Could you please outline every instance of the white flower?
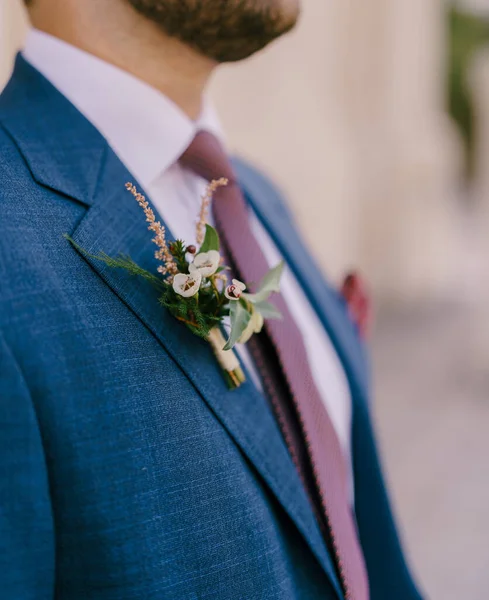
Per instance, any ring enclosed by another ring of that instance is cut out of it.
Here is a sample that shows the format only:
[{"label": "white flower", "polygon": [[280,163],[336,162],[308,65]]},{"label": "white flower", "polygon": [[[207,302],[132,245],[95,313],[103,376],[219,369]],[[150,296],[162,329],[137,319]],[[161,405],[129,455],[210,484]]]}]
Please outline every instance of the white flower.
[{"label": "white flower", "polygon": [[215,274],[219,266],[220,260],[220,255],[218,251],[214,250],[209,250],[211,251],[201,253],[197,255],[192,263],[189,268],[189,272],[192,274],[196,272],[200,273],[202,277],[209,277]]},{"label": "white flower", "polygon": [[202,279],[202,275],[198,270],[188,275],[181,273],[176,274],[173,279],[173,288],[176,293],[184,297],[191,297],[195,295],[199,290]]},{"label": "white flower", "polygon": [[232,284],[227,286],[224,293],[226,297],[230,300],[239,300],[244,290],[246,290],[246,285],[237,279],[233,279]]},{"label": "white flower", "polygon": [[262,315],[257,311],[255,309],[246,328],[238,340],[238,343],[245,344],[251,338],[254,333],[259,333],[262,329],[264,321]]}]

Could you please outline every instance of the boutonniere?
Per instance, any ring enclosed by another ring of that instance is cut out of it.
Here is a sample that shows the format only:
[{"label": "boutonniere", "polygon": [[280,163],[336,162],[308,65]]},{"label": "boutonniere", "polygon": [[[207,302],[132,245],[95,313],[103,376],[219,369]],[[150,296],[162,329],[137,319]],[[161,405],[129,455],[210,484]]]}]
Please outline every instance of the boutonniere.
[{"label": "boutonniere", "polygon": [[[234,278],[229,282],[227,273],[229,269],[220,253],[220,242],[218,232],[206,222],[212,196],[217,188],[228,184],[225,178],[210,182],[203,198],[196,233],[197,246],[188,245],[182,240],[167,242],[165,227],[157,220],[147,200],[132,183],[127,183],[126,188],[133,196],[143,210],[149,224],[148,228],[154,235],[152,241],[158,246],[154,256],[160,263],[155,274],[144,269],[127,256],[122,254],[112,258],[104,253],[89,256],[105,263],[110,267],[124,269],[133,275],[143,277],[157,287],[159,303],[195,335],[206,340],[211,346],[230,389],[238,388],[246,379],[233,347],[238,343],[246,343],[254,333],[260,332],[266,318],[281,318],[279,311],[268,301],[271,294],[278,291],[283,267],[283,261],[268,272],[255,293],[247,293],[247,284]],[[82,254],[88,254],[70,238],[65,236]],[[223,334],[227,328],[227,337]]]}]

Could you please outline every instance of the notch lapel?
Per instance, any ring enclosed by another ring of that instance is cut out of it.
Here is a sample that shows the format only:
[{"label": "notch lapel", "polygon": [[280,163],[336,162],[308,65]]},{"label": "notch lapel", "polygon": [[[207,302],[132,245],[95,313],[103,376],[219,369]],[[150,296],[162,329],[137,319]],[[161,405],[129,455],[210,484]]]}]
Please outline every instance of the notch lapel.
[{"label": "notch lapel", "polygon": [[[293,520],[340,593],[330,558],[326,551],[307,498],[276,423],[264,399],[248,378],[245,384],[233,391],[228,389],[210,346],[204,341],[196,337],[159,305],[157,291],[145,280],[132,278],[124,271],[108,267],[102,262],[89,257],[84,257],[105,282],[148,328],[187,376],[213,412],[265,481]],[[102,251],[112,256],[122,253],[129,255],[142,267],[156,273],[157,262],[154,257],[154,247],[142,211],[133,198],[124,188],[125,182],[131,180],[131,175],[110,150],[106,162],[93,204],[72,235],[75,242],[90,254],[97,254]]]},{"label": "notch lapel", "polygon": [[[134,179],[92,125],[46,80],[19,56],[13,78],[0,102],[0,121],[13,138],[24,156],[33,176],[38,182],[88,206],[87,212],[71,235],[75,242],[89,254],[104,252],[111,256],[121,253],[128,254],[143,267],[155,273],[157,265],[150,233],[140,208],[124,187],[125,183]],[[250,379],[237,390],[228,390],[209,345],[192,334],[159,305],[156,291],[144,280],[131,277],[124,271],[107,267],[103,262],[83,255],[84,259],[155,337],[174,360],[177,368],[181,369],[277,498],[306,540],[320,564],[329,577],[338,597],[342,598],[341,589],[306,495],[275,421],[264,398],[254,387]]]}]

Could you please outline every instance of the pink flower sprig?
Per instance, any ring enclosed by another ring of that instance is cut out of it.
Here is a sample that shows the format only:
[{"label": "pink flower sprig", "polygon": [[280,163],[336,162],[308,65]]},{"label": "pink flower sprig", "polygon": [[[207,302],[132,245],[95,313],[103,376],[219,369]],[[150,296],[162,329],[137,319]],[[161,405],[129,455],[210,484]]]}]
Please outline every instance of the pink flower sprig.
[{"label": "pink flower sprig", "polygon": [[159,247],[155,254],[155,258],[164,264],[157,269],[160,274],[173,276],[178,273],[178,268],[168,247],[166,240],[166,231],[162,224],[156,220],[154,213],[144,195],[138,192],[136,187],[132,183],[128,182],[125,186],[128,191],[133,195],[144,212],[146,217],[146,221],[150,224],[148,229],[156,234],[152,241]]},{"label": "pink flower sprig", "polygon": [[206,225],[208,221],[208,216],[210,204],[215,191],[220,187],[228,186],[229,180],[226,178],[219,178],[221,179],[214,180],[209,183],[202,198],[201,208],[196,229],[196,240],[199,247],[203,243],[205,235]]}]

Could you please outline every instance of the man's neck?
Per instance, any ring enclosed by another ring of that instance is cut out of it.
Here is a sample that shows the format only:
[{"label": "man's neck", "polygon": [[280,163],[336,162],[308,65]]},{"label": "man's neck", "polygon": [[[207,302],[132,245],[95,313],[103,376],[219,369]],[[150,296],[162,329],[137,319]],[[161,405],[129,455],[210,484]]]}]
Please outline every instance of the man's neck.
[{"label": "man's neck", "polygon": [[44,11],[42,1],[37,9],[34,2],[30,14],[33,25],[39,29],[98,57],[132,74],[163,93],[174,102],[192,119],[196,119],[200,113],[204,88],[216,64],[174,38],[166,37],[157,26],[134,11],[130,5],[117,0],[106,0],[102,3],[92,0],[86,0],[82,3],[69,1],[56,3],[58,10]]}]

